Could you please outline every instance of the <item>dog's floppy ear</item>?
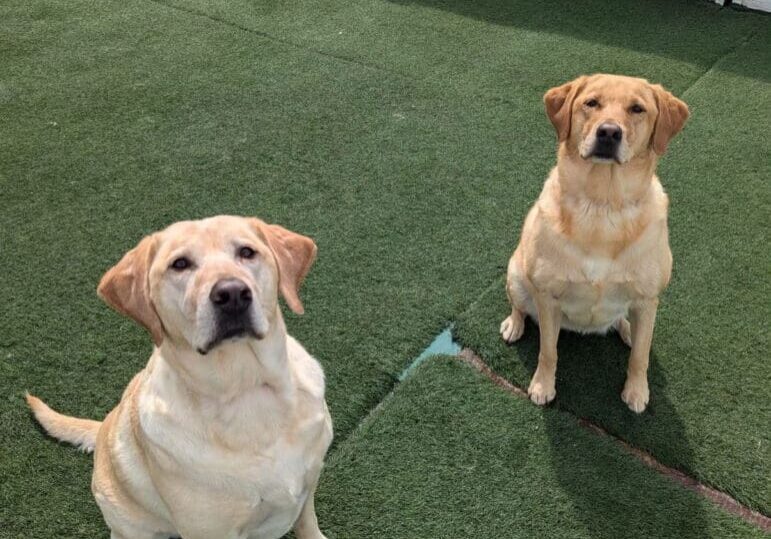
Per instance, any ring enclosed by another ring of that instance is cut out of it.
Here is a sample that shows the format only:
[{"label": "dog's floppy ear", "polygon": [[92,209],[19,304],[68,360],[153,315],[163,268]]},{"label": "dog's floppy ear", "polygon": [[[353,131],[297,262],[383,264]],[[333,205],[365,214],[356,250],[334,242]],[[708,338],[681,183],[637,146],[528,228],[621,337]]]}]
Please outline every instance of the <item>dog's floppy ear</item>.
[{"label": "dog's floppy ear", "polygon": [[128,316],[147,329],[151,333],[154,345],[161,345],[164,333],[162,324],[149,297],[149,270],[157,249],[157,238],[154,234],[146,237],[134,248],[125,254],[119,262],[105,273],[98,286],[97,293],[105,302],[119,312]]},{"label": "dog's floppy ear", "polygon": [[310,238],[288,230],[278,225],[265,223],[258,219],[252,219],[252,224],[264,238],[274,255],[277,263],[279,275],[279,290],[290,309],[297,314],[304,314],[304,308],[299,296],[299,290],[302,283],[316,257],[317,249],[315,242]]},{"label": "dog's floppy ear", "polygon": [[680,132],[689,116],[689,110],[687,105],[682,101],[666,90],[660,85],[653,85],[654,93],[656,97],[658,112],[653,134],[651,140],[651,146],[655,153],[662,156],[666,151],[668,143],[676,134]]},{"label": "dog's floppy ear", "polygon": [[573,101],[578,93],[583,87],[587,78],[586,76],[581,76],[572,81],[557,87],[549,89],[544,96],[544,101],[546,112],[558,135],[558,140],[561,142],[565,141],[569,136],[571,126],[572,108]]}]

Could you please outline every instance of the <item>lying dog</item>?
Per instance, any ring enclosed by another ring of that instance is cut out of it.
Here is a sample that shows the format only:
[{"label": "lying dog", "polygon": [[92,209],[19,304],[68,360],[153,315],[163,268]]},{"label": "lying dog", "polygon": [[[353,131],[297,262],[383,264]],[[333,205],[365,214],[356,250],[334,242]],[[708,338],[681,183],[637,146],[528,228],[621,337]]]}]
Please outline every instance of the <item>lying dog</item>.
[{"label": "lying dog", "polygon": [[92,490],[114,539],[166,539],[172,535],[189,539],[236,539],[279,538],[294,526],[297,539],[322,539],[314,509],[314,494],[324,457],[332,438],[331,421],[324,398],[325,384],[321,367],[286,330],[278,302],[279,290],[294,313],[304,312],[297,290],[315,258],[316,246],[311,239],[256,219],[222,216],[198,221],[180,222],[145,238],[102,278],[97,291],[106,302],[150,330],[155,346],[147,367],[133,378],[116,408],[101,422],[62,416],[31,395],[27,400],[39,422],[52,436],[95,452]]},{"label": "lying dog", "polygon": [[664,153],[671,138],[681,130],[689,114],[687,105],[659,86],[637,78],[601,74],[584,76],[548,91],[544,98],[547,113],[559,136],[558,165],[551,171],[540,196],[526,218],[519,244],[509,262],[506,287],[513,313],[502,322],[499,330],[506,343],[517,341],[524,331],[524,315],[529,315],[540,324],[540,347],[538,365],[528,389],[531,400],[540,405],[554,400],[558,334],[561,328],[584,332],[605,332],[612,326],[632,349],[622,399],[635,412],[643,412],[649,400],[647,371],[658,297],[670,280],[672,264],[667,225],[668,199],[655,173],[658,156]]}]

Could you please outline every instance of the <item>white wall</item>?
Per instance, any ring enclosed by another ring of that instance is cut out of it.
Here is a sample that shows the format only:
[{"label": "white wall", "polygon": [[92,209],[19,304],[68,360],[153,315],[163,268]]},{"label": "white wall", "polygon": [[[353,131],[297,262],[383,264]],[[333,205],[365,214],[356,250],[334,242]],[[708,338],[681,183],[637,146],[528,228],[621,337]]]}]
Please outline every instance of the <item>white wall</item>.
[{"label": "white wall", "polygon": [[[760,10],[762,11],[771,12],[771,0],[733,0],[732,4],[739,5],[743,6],[750,9]],[[715,2],[719,4],[724,5],[724,0],[715,0]]]}]

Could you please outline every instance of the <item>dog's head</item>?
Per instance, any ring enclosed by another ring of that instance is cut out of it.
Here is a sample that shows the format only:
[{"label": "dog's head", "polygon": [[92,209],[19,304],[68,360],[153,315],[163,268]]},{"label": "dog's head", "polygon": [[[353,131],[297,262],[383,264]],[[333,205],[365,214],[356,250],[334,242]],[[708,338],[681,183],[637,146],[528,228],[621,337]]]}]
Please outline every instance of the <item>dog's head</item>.
[{"label": "dog's head", "polygon": [[559,140],[583,159],[599,163],[611,163],[624,164],[636,157],[652,151],[661,156],[665,152],[669,141],[681,130],[689,115],[688,106],[659,85],[654,85],[643,79],[615,75],[597,74],[579,78],[550,90],[543,96],[547,113],[557,132]]},{"label": "dog's head", "polygon": [[258,219],[229,216],[220,216],[197,221],[180,222],[145,238],[104,275],[98,287],[98,294],[112,307],[135,320],[150,332],[157,346],[166,338],[178,343],[183,342],[204,355],[224,341],[241,338],[262,339],[276,322],[279,290],[292,312],[303,314],[303,306],[298,295],[299,287],[315,258],[317,246],[311,239],[275,225],[269,225]]}]

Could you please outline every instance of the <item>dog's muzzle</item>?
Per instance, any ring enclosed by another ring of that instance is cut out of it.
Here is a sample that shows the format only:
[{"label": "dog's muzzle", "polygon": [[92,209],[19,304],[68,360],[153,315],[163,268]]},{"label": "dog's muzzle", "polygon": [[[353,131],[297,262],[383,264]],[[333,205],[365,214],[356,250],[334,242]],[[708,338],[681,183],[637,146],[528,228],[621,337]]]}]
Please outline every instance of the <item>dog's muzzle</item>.
[{"label": "dog's muzzle", "polygon": [[238,317],[246,313],[252,302],[252,294],[250,289],[241,279],[229,278],[217,281],[212,288],[209,297],[219,316]]},{"label": "dog's muzzle", "polygon": [[259,339],[263,337],[255,331],[251,313],[253,300],[252,292],[246,283],[236,278],[220,279],[212,288],[209,297],[214,313],[214,335],[204,348],[198,348],[200,353],[205,354],[224,340],[250,336]]},{"label": "dog's muzzle", "polygon": [[623,137],[623,132],[620,126],[614,123],[606,122],[598,126],[595,135],[595,142],[589,157],[601,161],[619,161],[619,150]]}]

